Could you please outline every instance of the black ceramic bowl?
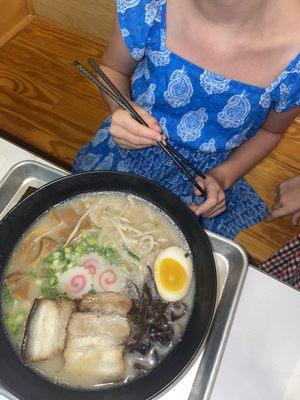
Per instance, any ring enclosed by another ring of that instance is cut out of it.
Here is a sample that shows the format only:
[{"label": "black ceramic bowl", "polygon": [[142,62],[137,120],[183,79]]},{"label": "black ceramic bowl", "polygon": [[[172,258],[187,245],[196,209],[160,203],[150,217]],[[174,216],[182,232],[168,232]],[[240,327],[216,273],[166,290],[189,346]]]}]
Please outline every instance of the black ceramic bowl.
[{"label": "black ceramic bowl", "polygon": [[0,326],[0,382],[16,396],[22,400],[144,400],[154,398],[173,383],[187,368],[201,346],[207,334],[213,315],[216,297],[216,274],[213,256],[209,241],[198,221],[188,208],[177,197],[154,182],[131,174],[105,171],[98,171],[68,176],[55,181],[41,188],[17,205],[0,223],[0,276],[2,281],[5,267],[14,248],[26,229],[41,215],[51,207],[80,194],[107,191],[114,191],[134,194],[152,203],[165,212],[175,223],[184,235],[192,251],[196,289],[193,310],[184,335],[181,341],[158,366],[153,369],[149,375],[124,385],[96,390],[78,390],[54,384],[24,365],[12,348],[9,341],[2,320]]}]

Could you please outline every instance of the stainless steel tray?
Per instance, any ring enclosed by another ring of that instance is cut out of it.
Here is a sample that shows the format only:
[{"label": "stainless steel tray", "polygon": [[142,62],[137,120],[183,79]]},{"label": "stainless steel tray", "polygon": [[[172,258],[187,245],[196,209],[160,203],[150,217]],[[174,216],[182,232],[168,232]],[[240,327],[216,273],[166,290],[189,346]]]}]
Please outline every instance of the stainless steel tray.
[{"label": "stainless steel tray", "polygon": [[[217,268],[219,282],[224,283],[224,285],[219,292],[220,297],[210,329],[209,333],[197,372],[188,400],[208,400],[211,396],[213,388],[228,338],[246,275],[248,268],[248,259],[244,250],[238,245],[232,241],[211,232],[207,232],[214,252],[219,259],[219,266],[223,263],[227,266],[227,274],[225,278],[224,274],[225,268]],[[223,277],[219,275],[223,273]]]},{"label": "stainless steel tray", "polygon": [[15,206],[28,188],[30,187],[38,188],[51,181],[60,177],[65,176],[68,172],[58,167],[50,166],[34,161],[23,161],[14,165],[0,182],[0,221],[8,211]]},{"label": "stainless steel tray", "polygon": [[[240,246],[231,241],[211,232],[207,231],[214,253],[217,269],[218,295],[214,318],[206,341],[199,351],[193,362],[189,366],[180,380],[185,378],[195,363],[200,360],[198,370],[192,387],[189,395],[188,400],[207,400],[210,398],[214,384],[228,337],[246,273],[248,265],[247,256]],[[50,166],[34,161],[24,161],[15,165],[0,182],[0,220],[20,199],[29,186],[37,188],[53,180],[66,175],[69,172],[54,166]],[[17,399],[0,386],[0,392],[10,399]],[[168,389],[168,391],[175,387],[179,381],[175,381]],[[163,400],[166,391],[159,396]]]}]

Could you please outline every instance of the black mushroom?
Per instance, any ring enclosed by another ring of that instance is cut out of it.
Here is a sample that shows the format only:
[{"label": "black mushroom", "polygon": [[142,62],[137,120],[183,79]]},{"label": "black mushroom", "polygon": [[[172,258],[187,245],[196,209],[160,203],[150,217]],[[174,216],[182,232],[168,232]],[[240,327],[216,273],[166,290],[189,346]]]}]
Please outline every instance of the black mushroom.
[{"label": "black mushroom", "polygon": [[[132,325],[132,334],[127,345],[127,351],[130,352],[136,351],[143,355],[148,354],[151,359],[151,364],[156,365],[160,359],[158,351],[155,348],[155,343],[165,346],[171,346],[174,342],[175,338],[175,334],[173,326],[173,322],[181,318],[187,312],[187,307],[185,303],[179,301],[174,303],[164,302],[158,295],[151,270],[150,270],[138,299],[135,299],[132,309],[129,315]],[[136,367],[141,373],[148,368],[145,363],[137,363]]]},{"label": "black mushroom", "polygon": [[173,322],[179,319],[186,314],[187,310],[187,305],[184,303],[180,301],[176,301],[178,302],[171,303],[169,307],[170,314],[171,318],[172,323]]}]

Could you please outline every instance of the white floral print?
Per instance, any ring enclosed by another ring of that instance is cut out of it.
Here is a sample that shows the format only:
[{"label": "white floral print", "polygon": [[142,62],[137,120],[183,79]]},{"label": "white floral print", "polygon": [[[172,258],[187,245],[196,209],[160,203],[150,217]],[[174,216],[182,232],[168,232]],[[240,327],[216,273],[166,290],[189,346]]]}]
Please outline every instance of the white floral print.
[{"label": "white floral print", "polygon": [[112,168],[114,160],[114,153],[112,152],[107,155],[107,156],[100,160],[100,161],[97,165],[97,169],[108,170],[110,170]]},{"label": "white floral print", "polygon": [[163,133],[168,139],[169,137],[169,133],[167,127],[167,121],[165,117],[163,117],[159,120],[159,124],[163,131]]},{"label": "white floral print", "polygon": [[161,20],[161,7],[165,2],[165,0],[153,0],[146,4],[145,9],[145,22],[150,26],[152,26],[154,22],[155,21],[160,22]]},{"label": "white floral print", "polygon": [[235,95],[230,98],[225,106],[222,111],[217,114],[217,119],[220,124],[225,128],[236,128],[244,124],[245,120],[250,112],[251,108],[250,102],[245,93],[239,95]]},{"label": "white floral print", "polygon": [[229,88],[230,79],[223,77],[220,76],[216,74],[205,70],[200,76],[200,84],[206,92],[208,95],[222,93],[228,90]]},{"label": "white floral print", "polygon": [[139,61],[140,60],[143,58],[145,50],[144,48],[133,48],[131,52],[132,57],[135,59]]},{"label": "white floral print", "polygon": [[121,30],[121,34],[123,38],[125,38],[129,36],[130,34],[128,30],[129,29],[123,28]]},{"label": "white floral print", "polygon": [[234,135],[229,141],[228,140],[225,147],[227,151],[235,148],[241,145],[247,138],[247,134],[250,129],[251,129],[251,126],[247,128],[244,131],[239,134]]},{"label": "white floral print", "polygon": [[151,113],[152,108],[155,102],[155,94],[154,94],[156,86],[155,84],[150,84],[150,85],[146,91],[137,97],[136,102],[138,104],[142,107],[148,112]]},{"label": "white floral print", "polygon": [[208,118],[206,111],[203,107],[195,111],[190,111],[184,114],[177,128],[177,133],[183,142],[189,142],[197,140],[201,136],[201,132]]},{"label": "white floral print", "polygon": [[288,106],[288,99],[292,86],[290,85],[286,85],[283,83],[281,83],[279,87],[280,91],[280,99],[278,103],[275,107],[275,110],[278,112],[283,112]]},{"label": "white floral print", "polygon": [[109,134],[109,127],[107,127],[99,130],[99,132],[95,135],[91,141],[91,143],[94,147],[98,145],[106,140]]},{"label": "white floral print", "polygon": [[166,101],[171,107],[176,108],[187,105],[189,103],[194,91],[190,80],[186,72],[185,67],[180,70],[176,70],[172,73],[170,81],[166,92],[164,92],[164,97]]},{"label": "white floral print", "polygon": [[135,70],[132,76],[132,82],[134,82],[142,77],[144,77],[147,79],[149,79],[150,73],[148,68],[147,59],[148,58],[144,58],[138,65]]},{"label": "white floral print", "polygon": [[170,51],[164,50],[153,50],[149,49],[145,51],[147,55],[151,61],[156,67],[163,66],[167,66],[170,62]]},{"label": "white floral print", "polygon": [[120,13],[125,13],[127,9],[132,8],[136,6],[140,3],[140,0],[117,0],[117,12]]},{"label": "white floral print", "polygon": [[270,92],[266,91],[260,96],[259,103],[263,108],[269,109],[271,107],[272,101],[272,96]]},{"label": "white floral print", "polygon": [[208,142],[204,142],[199,148],[199,150],[204,151],[202,152],[207,152],[211,153],[216,152],[215,141],[214,137],[213,139],[212,137]]}]

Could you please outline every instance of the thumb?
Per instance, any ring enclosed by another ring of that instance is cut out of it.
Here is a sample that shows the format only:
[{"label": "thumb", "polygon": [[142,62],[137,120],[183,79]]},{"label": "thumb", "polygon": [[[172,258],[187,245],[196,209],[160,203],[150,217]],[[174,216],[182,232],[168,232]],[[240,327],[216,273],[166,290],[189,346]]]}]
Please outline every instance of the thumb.
[{"label": "thumb", "polygon": [[[197,178],[196,181],[202,189],[205,189],[205,185],[202,179],[201,178]],[[202,196],[202,194],[196,187],[194,190],[195,195],[198,196]]]},{"label": "thumb", "polygon": [[292,223],[293,225],[297,225],[298,220],[300,217],[300,211],[295,212],[292,216]]},{"label": "thumb", "polygon": [[279,207],[281,208],[274,209],[270,212],[266,219],[266,222],[269,222],[286,215],[288,214],[288,211],[283,207]]}]

